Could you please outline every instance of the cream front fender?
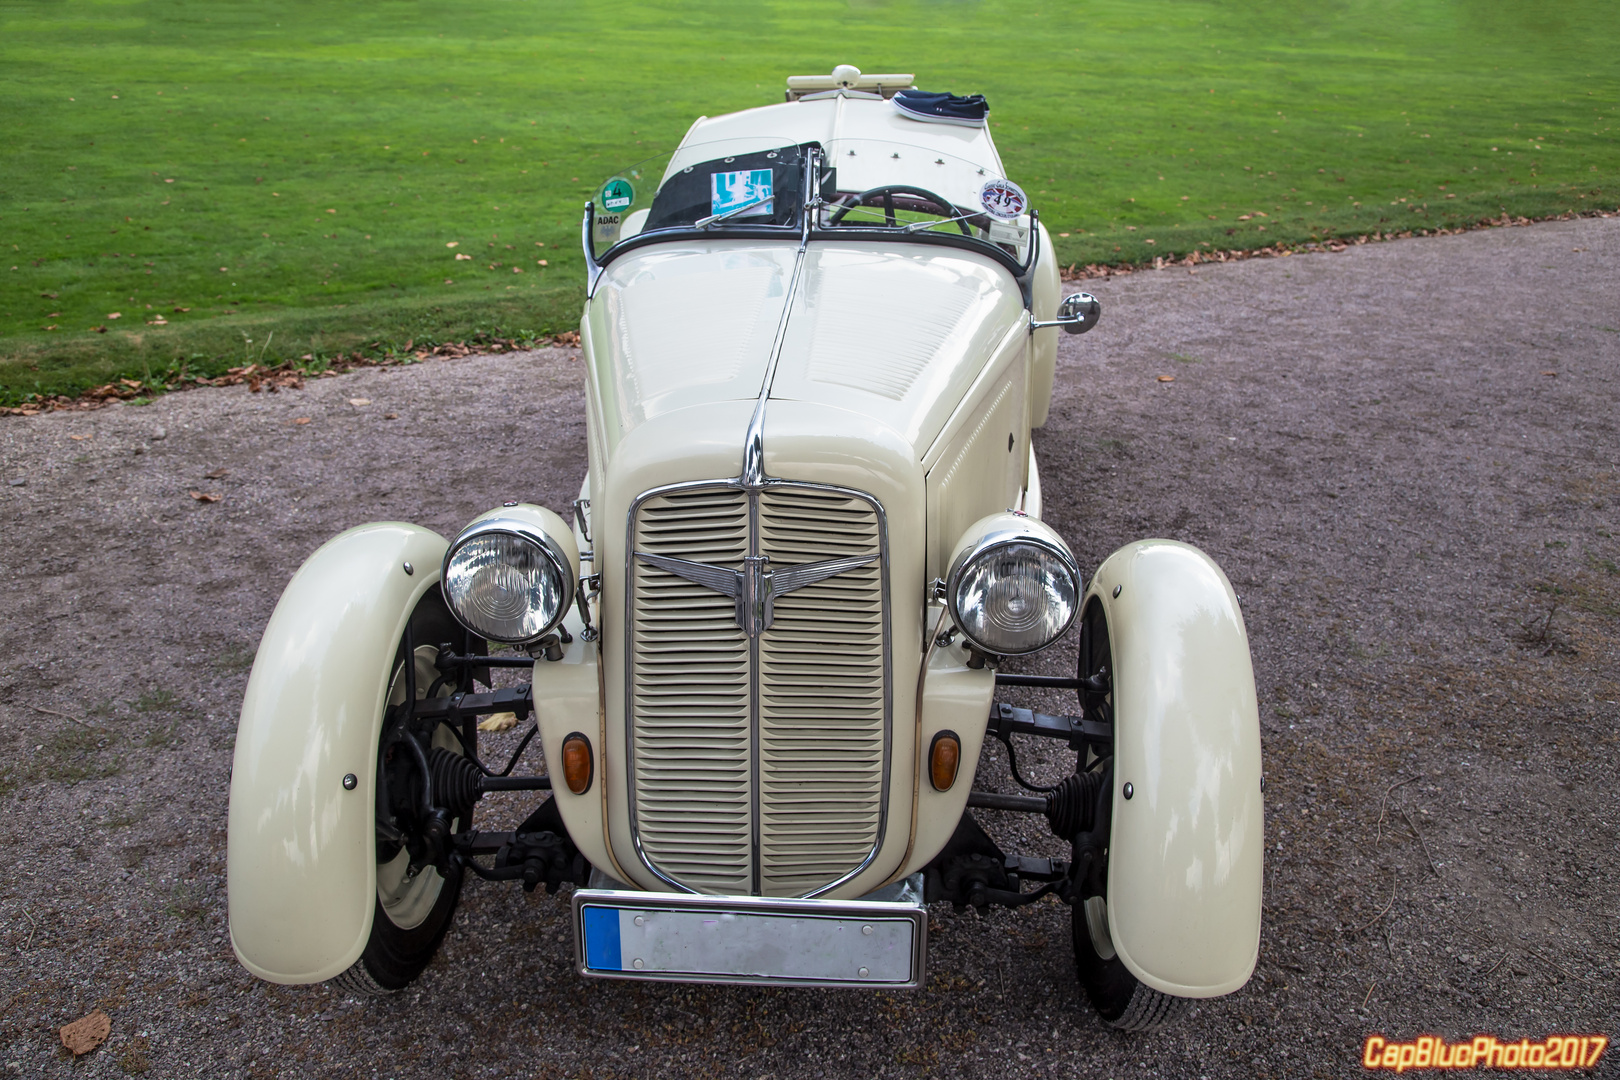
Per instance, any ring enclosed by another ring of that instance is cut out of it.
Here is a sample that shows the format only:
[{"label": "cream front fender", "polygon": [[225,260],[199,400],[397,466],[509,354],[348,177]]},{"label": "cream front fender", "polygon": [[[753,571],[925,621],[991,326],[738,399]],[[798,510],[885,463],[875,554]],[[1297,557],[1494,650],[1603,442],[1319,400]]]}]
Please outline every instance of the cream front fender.
[{"label": "cream front fender", "polygon": [[1115,551],[1099,569],[1086,592],[1104,607],[1111,646],[1115,753],[1107,892],[1109,928],[1116,952],[1130,972],[1149,987],[1181,997],[1211,997],[1233,992],[1249,979],[1257,958],[1261,916],[1263,823],[1260,740],[1254,680],[1244,622],[1233,589],[1220,568],[1197,548],[1168,540],[1144,540]]},{"label": "cream front fender", "polygon": [[[354,528],[327,542],[302,565],[284,591],[261,640],[244,698],[235,746],[228,820],[228,909],[232,945],[241,963],[255,975],[277,983],[316,983],[341,973],[359,957],[369,936],[376,900],[374,843],[375,761],[390,670],[407,621],[420,598],[438,584],[446,540],[425,528],[401,523],[377,523]],[[357,777],[354,791],[343,787],[346,773]]]}]

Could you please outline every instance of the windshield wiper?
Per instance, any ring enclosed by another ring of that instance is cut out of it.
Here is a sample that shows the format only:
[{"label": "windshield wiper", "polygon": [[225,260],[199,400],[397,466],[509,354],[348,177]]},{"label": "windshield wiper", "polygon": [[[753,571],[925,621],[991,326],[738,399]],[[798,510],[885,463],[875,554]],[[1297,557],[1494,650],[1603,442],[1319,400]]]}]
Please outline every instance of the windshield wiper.
[{"label": "windshield wiper", "polygon": [[968,220],[976,215],[970,212],[954,216],[913,222],[904,226],[900,231],[906,233],[915,232],[941,225]]},{"label": "windshield wiper", "polygon": [[746,211],[773,201],[774,196],[767,196],[751,203],[745,204],[722,213],[700,219],[694,223],[694,228],[704,229],[713,224],[727,220]]}]

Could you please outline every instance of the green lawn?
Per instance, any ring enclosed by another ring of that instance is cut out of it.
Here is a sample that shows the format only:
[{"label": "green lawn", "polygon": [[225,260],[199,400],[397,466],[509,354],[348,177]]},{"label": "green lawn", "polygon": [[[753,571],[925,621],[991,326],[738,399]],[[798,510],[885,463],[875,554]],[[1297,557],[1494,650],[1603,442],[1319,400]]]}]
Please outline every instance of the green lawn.
[{"label": "green lawn", "polygon": [[12,0],[0,8],[0,246],[0,400],[87,388],[116,374],[151,379],[183,362],[196,372],[387,342],[558,332],[575,323],[583,273],[576,240],[580,204],[616,166],[672,147],[694,117],[779,101],[785,74],[824,72],[844,60],[868,70],[916,71],[923,87],[987,94],[1008,171],[1035,196],[1067,262],[1135,262],[1203,247],[1248,248],[1327,235],[1440,227],[1507,213],[1531,216],[1620,205],[1620,31],[1612,2],[1481,0],[1250,4],[1161,0],[1067,2],[629,3],[568,6],[510,1],[213,4],[175,0]]}]

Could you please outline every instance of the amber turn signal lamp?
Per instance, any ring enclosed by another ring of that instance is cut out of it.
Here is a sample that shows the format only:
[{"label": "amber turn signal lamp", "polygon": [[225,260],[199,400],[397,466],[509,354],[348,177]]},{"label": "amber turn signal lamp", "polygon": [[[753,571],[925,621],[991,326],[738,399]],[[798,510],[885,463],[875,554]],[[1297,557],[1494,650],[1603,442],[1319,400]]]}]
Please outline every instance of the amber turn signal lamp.
[{"label": "amber turn signal lamp", "polygon": [[588,738],[583,733],[575,732],[565,737],[562,746],[562,768],[564,781],[571,792],[576,795],[582,795],[588,791],[591,785],[593,770],[592,750]]},{"label": "amber turn signal lamp", "polygon": [[936,790],[945,791],[953,786],[958,772],[961,755],[961,747],[959,738],[953,731],[942,731],[935,735],[931,744],[929,755],[929,762],[931,782]]}]

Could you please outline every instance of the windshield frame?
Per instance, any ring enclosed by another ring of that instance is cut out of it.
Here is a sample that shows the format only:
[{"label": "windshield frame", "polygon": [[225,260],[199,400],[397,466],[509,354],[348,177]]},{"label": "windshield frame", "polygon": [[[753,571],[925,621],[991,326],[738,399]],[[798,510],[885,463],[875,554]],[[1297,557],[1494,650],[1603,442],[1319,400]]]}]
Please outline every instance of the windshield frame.
[{"label": "windshield frame", "polygon": [[[899,242],[948,247],[989,256],[1021,283],[1026,285],[1040,256],[1039,210],[1028,209],[1028,253],[1022,261],[1001,245],[982,237],[966,235],[954,227],[956,219],[942,218],[925,229],[906,228],[916,223],[903,221],[894,226],[841,223],[835,227],[822,224],[823,212],[835,205],[824,198],[821,182],[830,178],[825,150],[818,144],[805,144],[804,181],[801,190],[809,194],[799,205],[795,222],[782,224],[736,223],[705,219],[701,224],[664,226],[617,241],[598,255],[592,226],[595,213],[595,200],[585,202],[581,236],[588,273],[587,295],[594,294],[596,284],[606,267],[620,256],[656,244],[696,239],[756,240],[812,242],[816,241]],[[934,225],[950,227],[950,231],[936,231]]]}]

